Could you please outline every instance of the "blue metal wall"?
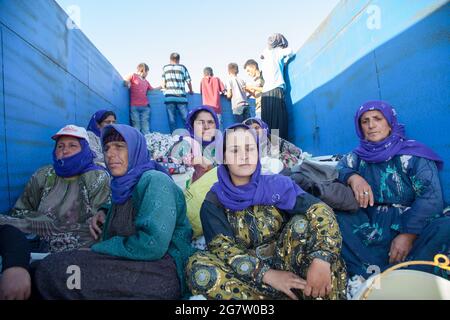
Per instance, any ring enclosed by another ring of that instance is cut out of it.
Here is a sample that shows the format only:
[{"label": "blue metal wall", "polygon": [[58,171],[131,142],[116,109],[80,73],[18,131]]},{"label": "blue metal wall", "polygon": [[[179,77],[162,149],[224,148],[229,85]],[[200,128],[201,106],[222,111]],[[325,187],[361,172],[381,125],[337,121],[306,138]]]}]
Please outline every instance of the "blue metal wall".
[{"label": "blue metal wall", "polygon": [[122,84],[121,76],[80,30],[66,28],[67,16],[55,1],[39,0],[0,0],[0,163],[0,212],[6,211],[13,205],[31,175],[38,167],[50,163],[53,142],[49,137],[63,126],[69,123],[86,126],[92,113],[99,108],[110,108],[117,113],[120,121],[128,121],[128,92]]},{"label": "blue metal wall", "polygon": [[[436,0],[421,1],[393,0],[348,0],[340,3],[324,23],[298,52],[294,60],[289,64],[286,76],[289,82],[290,135],[293,141],[303,149],[317,155],[347,153],[358,144],[352,119],[356,110],[364,101],[380,99],[391,102],[397,109],[400,121],[406,125],[407,135],[428,145],[443,157],[446,162],[445,168],[441,175],[446,201],[450,202],[450,94],[450,1]],[[374,17],[379,19],[379,29],[372,24]]]}]

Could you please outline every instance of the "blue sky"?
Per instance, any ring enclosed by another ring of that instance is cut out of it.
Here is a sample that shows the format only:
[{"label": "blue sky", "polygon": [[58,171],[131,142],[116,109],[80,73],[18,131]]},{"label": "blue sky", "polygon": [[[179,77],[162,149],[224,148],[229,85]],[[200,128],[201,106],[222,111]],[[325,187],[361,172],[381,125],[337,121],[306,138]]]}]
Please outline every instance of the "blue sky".
[{"label": "blue sky", "polygon": [[119,72],[123,76],[135,71],[136,66],[141,62],[147,63],[150,68],[148,79],[153,87],[160,85],[161,71],[162,67],[169,62],[169,53],[178,52],[181,56],[181,63],[186,65],[192,77],[194,91],[198,92],[204,66],[212,67],[216,76],[226,80],[228,63],[235,62],[240,66],[240,76],[245,80],[249,80],[242,67],[247,59],[252,58],[258,61],[260,53],[266,44],[267,37],[274,32],[279,32],[285,35],[293,49],[297,51],[326,18],[340,0],[230,0],[226,1],[202,0],[171,0],[167,1],[143,0],[56,0],[62,8],[69,12],[68,7],[73,6],[79,7],[79,16],[80,28]]}]

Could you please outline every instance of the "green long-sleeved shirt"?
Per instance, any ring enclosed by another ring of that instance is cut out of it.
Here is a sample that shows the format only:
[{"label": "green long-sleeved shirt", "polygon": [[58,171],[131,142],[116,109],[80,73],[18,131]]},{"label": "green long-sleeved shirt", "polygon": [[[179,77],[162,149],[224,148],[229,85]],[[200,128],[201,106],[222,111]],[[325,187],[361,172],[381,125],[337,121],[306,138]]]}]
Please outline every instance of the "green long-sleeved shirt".
[{"label": "green long-sleeved shirt", "polygon": [[[167,253],[175,260],[183,294],[185,292],[184,267],[188,258],[193,252],[190,242],[192,235],[192,229],[186,215],[186,205],[184,195],[181,189],[165,174],[155,170],[150,170],[143,174],[133,192],[132,199],[136,212],[135,224],[136,232],[129,237],[117,236],[109,237],[105,231],[102,241],[92,246],[91,249],[96,252],[133,260],[142,260],[146,261],[159,260]],[[112,211],[110,208],[105,224],[105,230],[107,230]]]}]

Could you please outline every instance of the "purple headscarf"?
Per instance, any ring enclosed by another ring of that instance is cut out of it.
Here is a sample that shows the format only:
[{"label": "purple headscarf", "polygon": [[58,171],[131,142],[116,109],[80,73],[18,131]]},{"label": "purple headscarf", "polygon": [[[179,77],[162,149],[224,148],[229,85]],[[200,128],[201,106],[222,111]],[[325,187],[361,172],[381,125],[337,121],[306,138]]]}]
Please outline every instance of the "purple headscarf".
[{"label": "purple headscarf", "polygon": [[[425,145],[414,140],[408,140],[405,136],[404,126],[398,123],[395,109],[387,103],[382,101],[370,101],[363,104],[356,113],[354,120],[356,132],[360,140],[360,145],[352,151],[359,156],[363,160],[370,163],[376,163],[388,161],[397,155],[409,155],[421,157],[435,161],[438,169],[442,169],[443,165],[443,160],[433,151]],[[360,118],[365,112],[375,110],[380,111],[384,116],[391,128],[391,132],[389,136],[382,141],[378,142],[371,142],[365,139],[360,124]]]},{"label": "purple headscarf", "polygon": [[[219,200],[225,208],[230,209],[235,211],[239,211],[254,205],[272,205],[283,210],[291,210],[295,205],[297,197],[305,193],[293,180],[286,176],[280,175],[261,175],[261,165],[258,156],[258,161],[256,169],[251,178],[248,184],[241,186],[235,186],[232,181],[226,165],[221,164],[218,169],[218,181],[213,186],[211,190],[216,194]],[[230,130],[238,128],[243,128],[250,131],[258,144],[258,139],[255,131],[251,128],[244,124],[235,124],[225,129]],[[225,153],[226,144],[226,130],[223,144],[223,153]]]},{"label": "purple headscarf", "polygon": [[114,112],[109,110],[99,110],[93,114],[87,127],[87,130],[92,131],[96,136],[100,137],[101,135],[100,129],[99,129],[98,125],[109,116],[112,115],[116,118],[116,116]]},{"label": "purple headscarf", "polygon": [[94,163],[94,159],[95,155],[90,148],[88,143],[85,139],[77,138],[81,146],[81,151],[71,156],[61,159],[57,159],[55,152],[57,145],[57,140],[53,152],[53,167],[57,175],[65,178],[80,175],[89,171],[96,170],[105,170],[103,167],[99,166]]},{"label": "purple headscarf", "polygon": [[199,112],[204,111],[209,112],[212,116],[215,122],[216,128],[218,131],[219,129],[219,120],[216,113],[215,112],[211,107],[206,105],[202,105],[191,110],[188,114],[186,122],[186,128],[189,132],[190,136],[194,139],[202,142],[202,146],[205,147],[215,141],[215,138],[210,141],[204,141],[203,142],[202,137],[197,137],[195,136],[194,125],[195,118]]},{"label": "purple headscarf", "polygon": [[112,200],[114,204],[124,204],[131,196],[135,186],[139,181],[143,173],[150,170],[157,170],[169,175],[165,168],[160,165],[156,162],[150,159],[145,138],[141,133],[131,126],[120,124],[114,124],[105,127],[102,133],[102,145],[105,138],[110,134],[111,130],[117,131],[123,138],[127,144],[128,152],[128,170],[125,175],[118,177],[113,177],[111,182]]},{"label": "purple headscarf", "polygon": [[258,118],[254,117],[253,118],[249,118],[243,121],[244,124],[250,126],[252,125],[250,124],[257,123],[264,131],[265,129],[268,136],[270,135],[270,129],[268,125],[265,122]]}]

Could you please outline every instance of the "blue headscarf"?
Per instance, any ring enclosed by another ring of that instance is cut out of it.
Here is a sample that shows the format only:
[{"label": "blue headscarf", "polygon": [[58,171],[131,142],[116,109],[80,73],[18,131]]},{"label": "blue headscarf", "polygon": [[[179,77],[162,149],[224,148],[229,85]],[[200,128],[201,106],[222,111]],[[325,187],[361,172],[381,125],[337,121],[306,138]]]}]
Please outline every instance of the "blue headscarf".
[{"label": "blue headscarf", "polygon": [[135,186],[139,181],[143,173],[150,170],[157,170],[169,175],[165,168],[154,161],[150,159],[145,138],[141,133],[131,126],[121,124],[107,125],[103,130],[101,139],[102,145],[106,137],[115,131],[120,134],[127,144],[128,152],[128,170],[125,175],[118,177],[113,177],[111,182],[112,198],[112,202],[115,204],[124,204],[131,196]]},{"label": "blue headscarf", "polygon": [[[409,140],[406,138],[404,126],[398,123],[395,109],[388,103],[381,101],[370,101],[363,104],[356,113],[354,119],[356,132],[360,140],[360,145],[352,151],[359,156],[363,160],[370,163],[376,163],[388,161],[397,155],[411,155],[425,158],[436,162],[438,169],[442,169],[443,165],[443,161],[435,152],[425,145],[414,140]],[[381,112],[391,128],[391,134],[383,140],[378,142],[371,142],[366,140],[360,125],[361,116],[366,112],[376,110]]]},{"label": "blue headscarf", "polygon": [[202,105],[202,106],[197,107],[190,111],[187,117],[186,123],[186,127],[189,132],[190,136],[194,139],[202,142],[202,146],[205,147],[215,141],[215,137],[210,141],[204,141],[203,142],[202,137],[197,137],[195,136],[194,125],[195,118],[199,112],[204,111],[209,112],[212,116],[215,122],[216,128],[218,131],[219,129],[219,120],[216,113],[215,112],[211,107],[206,105]]},{"label": "blue headscarf", "polygon": [[[243,210],[251,206],[258,205],[271,205],[283,210],[289,210],[294,208],[298,196],[306,193],[293,180],[286,176],[277,174],[273,175],[261,175],[261,166],[258,155],[258,161],[256,169],[252,175],[249,183],[242,186],[235,186],[232,181],[226,164],[221,164],[218,169],[218,181],[213,186],[211,190],[216,194],[219,200],[225,208],[237,211]],[[255,131],[246,125],[242,124],[235,124],[225,129],[228,130],[242,128],[250,131],[258,144],[258,139]],[[223,152],[225,155],[227,130],[224,132]]]},{"label": "blue headscarf", "polygon": [[109,110],[99,110],[93,114],[88,125],[87,130],[93,132],[96,136],[100,137],[101,135],[100,128],[97,126],[109,116],[112,115],[116,118],[116,116],[114,112]]},{"label": "blue headscarf", "polygon": [[69,157],[58,159],[57,158],[55,153],[57,145],[57,140],[53,152],[53,166],[55,171],[58,176],[66,178],[75,176],[80,175],[89,171],[96,170],[104,170],[104,168],[95,164],[94,161],[95,155],[90,148],[88,143],[85,139],[77,138],[81,146],[81,151]]}]

